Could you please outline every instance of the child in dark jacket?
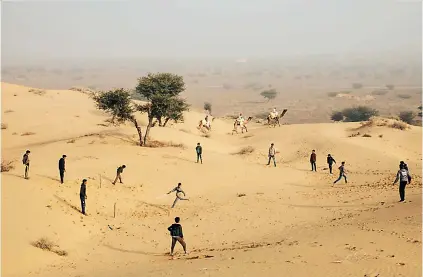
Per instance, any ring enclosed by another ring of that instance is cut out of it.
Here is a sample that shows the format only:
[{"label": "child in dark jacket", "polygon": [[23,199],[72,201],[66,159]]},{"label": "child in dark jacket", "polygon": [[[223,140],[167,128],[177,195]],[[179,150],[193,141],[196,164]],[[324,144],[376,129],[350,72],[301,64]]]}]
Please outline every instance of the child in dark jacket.
[{"label": "child in dark jacket", "polygon": [[174,248],[176,244],[176,242],[179,242],[182,246],[184,250],[185,254],[187,254],[186,248],[186,244],[183,237],[182,226],[178,223],[180,222],[180,218],[178,217],[175,218],[175,223],[171,225],[168,229],[172,238],[172,241],[170,255],[173,256]]}]

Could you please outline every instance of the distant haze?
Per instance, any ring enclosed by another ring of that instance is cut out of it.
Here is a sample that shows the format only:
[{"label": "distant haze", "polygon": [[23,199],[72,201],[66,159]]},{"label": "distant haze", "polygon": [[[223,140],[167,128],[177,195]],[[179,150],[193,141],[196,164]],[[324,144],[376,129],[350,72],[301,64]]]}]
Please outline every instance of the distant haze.
[{"label": "distant haze", "polygon": [[159,0],[105,2],[96,1],[54,2],[2,2],[2,64],[9,64],[58,59],[108,59],[154,57],[177,58],[218,57],[230,57],[237,58],[333,54],[364,53],[393,51],[418,54],[422,46],[422,13],[421,4],[416,1],[370,0],[322,0],[316,1],[306,0],[175,0],[171,1]]}]

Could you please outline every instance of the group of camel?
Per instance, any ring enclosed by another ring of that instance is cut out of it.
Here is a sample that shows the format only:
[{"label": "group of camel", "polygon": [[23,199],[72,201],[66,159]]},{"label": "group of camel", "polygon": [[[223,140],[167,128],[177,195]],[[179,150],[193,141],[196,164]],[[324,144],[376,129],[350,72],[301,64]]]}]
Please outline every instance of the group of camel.
[{"label": "group of camel", "polygon": [[[238,128],[242,129],[241,130],[241,133],[248,132],[247,124],[254,118],[250,116],[245,120],[240,121],[238,118],[234,120],[232,134],[237,133],[238,135]],[[272,116],[271,112],[267,117],[267,123],[268,125],[273,127],[280,126],[280,119],[286,114],[287,110],[288,109],[284,109],[280,114],[276,116]],[[206,131],[211,131],[211,123],[208,119],[207,115],[206,118],[199,121],[199,124],[197,128],[201,131],[205,132]],[[213,116],[212,120],[213,122],[214,118]]]}]

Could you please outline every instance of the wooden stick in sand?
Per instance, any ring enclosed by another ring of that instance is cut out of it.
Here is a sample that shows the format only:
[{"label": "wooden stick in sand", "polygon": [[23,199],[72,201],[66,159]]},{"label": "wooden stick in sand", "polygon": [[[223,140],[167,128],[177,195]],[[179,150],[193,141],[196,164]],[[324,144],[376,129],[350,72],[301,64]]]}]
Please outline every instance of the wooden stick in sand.
[{"label": "wooden stick in sand", "polygon": [[116,201],[114,204],[114,219],[116,216]]}]

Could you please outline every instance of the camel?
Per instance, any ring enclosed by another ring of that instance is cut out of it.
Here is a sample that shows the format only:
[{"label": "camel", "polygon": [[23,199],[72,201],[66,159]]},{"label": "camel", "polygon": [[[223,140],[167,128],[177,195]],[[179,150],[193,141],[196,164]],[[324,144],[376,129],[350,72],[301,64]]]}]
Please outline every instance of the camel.
[{"label": "camel", "polygon": [[[211,122],[209,120],[203,119],[201,120],[200,120],[197,128],[204,132],[204,129],[208,131],[211,131]],[[212,118],[212,122],[214,119],[215,118]]]},{"label": "camel", "polygon": [[248,119],[243,121],[244,122],[238,122],[237,118],[234,122],[234,127],[232,131],[232,136],[234,133],[234,132],[238,134],[238,126],[240,126],[242,134],[244,131],[244,129],[247,133],[248,131],[247,126],[248,122],[252,120],[252,116],[248,117]]},{"label": "camel", "polygon": [[280,126],[280,118],[281,118],[286,114],[287,110],[288,109],[284,109],[280,115],[274,118],[272,118],[270,114],[267,117],[267,121],[269,126],[277,127],[276,126],[276,125]]}]

